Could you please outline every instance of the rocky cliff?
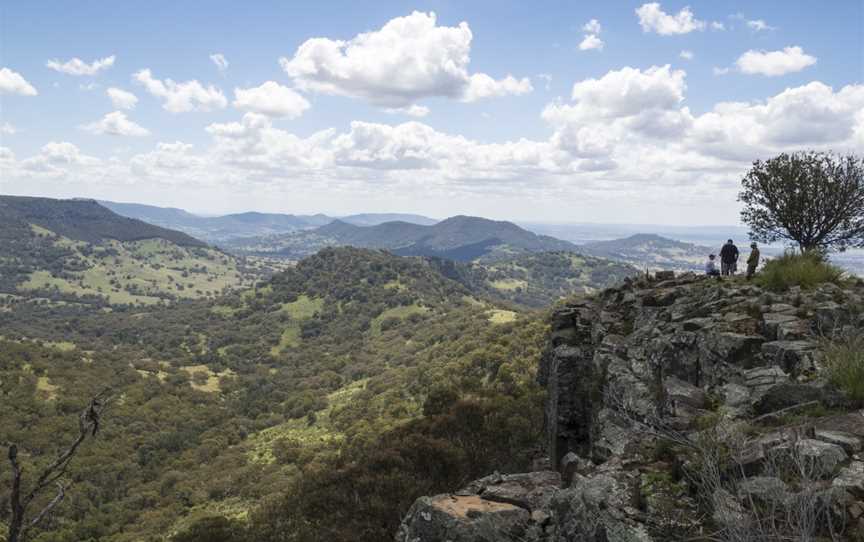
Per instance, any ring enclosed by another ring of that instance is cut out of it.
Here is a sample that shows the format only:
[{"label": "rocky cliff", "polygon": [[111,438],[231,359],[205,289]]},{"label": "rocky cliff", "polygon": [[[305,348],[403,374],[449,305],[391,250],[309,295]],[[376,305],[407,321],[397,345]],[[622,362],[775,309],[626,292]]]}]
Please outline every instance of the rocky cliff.
[{"label": "rocky cliff", "polygon": [[537,377],[548,390],[546,412],[548,464],[532,473],[493,474],[450,494],[418,498],[396,535],[399,542],[563,541],[760,540],[855,540],[864,536],[864,413],[826,381],[822,351],[827,339],[855,334],[863,325],[864,287],[826,284],[814,290],[773,294],[741,280],[723,281],[687,274],[658,273],[565,305],[553,312],[551,338]]}]

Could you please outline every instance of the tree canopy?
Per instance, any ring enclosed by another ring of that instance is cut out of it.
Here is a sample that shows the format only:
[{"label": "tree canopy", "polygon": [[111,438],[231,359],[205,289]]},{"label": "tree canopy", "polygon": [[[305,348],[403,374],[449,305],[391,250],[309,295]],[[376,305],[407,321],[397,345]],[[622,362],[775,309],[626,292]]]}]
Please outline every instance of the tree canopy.
[{"label": "tree canopy", "polygon": [[765,161],[757,160],[742,181],[742,189],[737,199],[744,204],[741,214],[742,219],[751,229],[750,237],[754,240],[768,243],[780,240],[787,240],[796,243],[802,251],[840,249],[864,246],[864,161],[852,154],[843,156],[823,152],[807,151],[781,155]]}]

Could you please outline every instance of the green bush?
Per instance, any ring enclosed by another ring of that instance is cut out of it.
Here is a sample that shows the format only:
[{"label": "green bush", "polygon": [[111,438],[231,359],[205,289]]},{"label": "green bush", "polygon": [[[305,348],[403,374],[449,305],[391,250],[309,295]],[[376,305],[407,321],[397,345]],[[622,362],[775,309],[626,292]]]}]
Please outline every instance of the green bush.
[{"label": "green bush", "polygon": [[842,269],[828,263],[823,255],[816,252],[799,253],[787,252],[782,256],[769,260],[756,279],[758,285],[773,291],[784,291],[794,286],[798,286],[807,289],[826,282],[838,283],[844,278]]},{"label": "green bush", "polygon": [[849,398],[859,404],[864,404],[864,336],[855,336],[827,343],[824,349],[824,361],[830,382],[845,393]]}]

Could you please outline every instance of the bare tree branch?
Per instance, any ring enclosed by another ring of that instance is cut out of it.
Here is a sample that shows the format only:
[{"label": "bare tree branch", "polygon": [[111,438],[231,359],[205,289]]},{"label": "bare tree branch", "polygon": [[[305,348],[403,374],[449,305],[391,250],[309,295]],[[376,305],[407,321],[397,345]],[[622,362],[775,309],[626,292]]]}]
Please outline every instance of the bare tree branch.
[{"label": "bare tree branch", "polygon": [[[79,430],[76,438],[52,463],[42,470],[30,491],[26,493],[22,490],[23,469],[18,460],[18,447],[14,443],[9,447],[8,457],[12,470],[12,484],[10,498],[11,518],[8,529],[7,542],[20,542],[30,528],[34,527],[46,518],[65,498],[66,487],[59,481],[66,473],[70,463],[79,448],[88,437],[95,437],[98,431],[102,413],[106,406],[110,390],[106,388],[91,399],[88,405],[79,416]],[[27,508],[49,485],[57,485],[58,494],[30,521],[26,521]]]}]

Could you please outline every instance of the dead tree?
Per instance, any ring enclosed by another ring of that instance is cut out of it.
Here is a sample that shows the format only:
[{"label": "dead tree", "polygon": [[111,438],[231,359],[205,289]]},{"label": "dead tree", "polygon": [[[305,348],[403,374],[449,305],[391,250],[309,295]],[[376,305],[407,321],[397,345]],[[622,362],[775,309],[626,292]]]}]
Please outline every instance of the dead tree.
[{"label": "dead tree", "polygon": [[[14,443],[9,447],[8,456],[12,472],[12,481],[10,497],[11,518],[8,529],[7,542],[21,542],[30,529],[40,524],[63,501],[67,487],[62,480],[72,459],[87,437],[95,437],[99,429],[101,416],[106,405],[109,390],[105,390],[92,398],[79,417],[79,432],[74,441],[52,463],[42,470],[30,490],[23,489],[23,469],[18,458],[18,447]],[[31,518],[27,512],[32,502],[50,486],[57,487],[57,495]]]}]

